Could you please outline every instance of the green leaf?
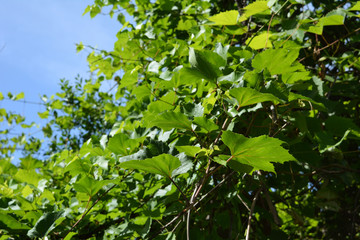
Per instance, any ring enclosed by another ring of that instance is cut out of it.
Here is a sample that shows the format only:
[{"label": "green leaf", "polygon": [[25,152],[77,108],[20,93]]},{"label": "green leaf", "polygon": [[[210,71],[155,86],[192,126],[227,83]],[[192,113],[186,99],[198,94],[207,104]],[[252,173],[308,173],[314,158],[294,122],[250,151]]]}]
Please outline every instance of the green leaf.
[{"label": "green leaf", "polygon": [[36,187],[37,187],[38,183],[39,182],[41,178],[39,174],[34,170],[36,169],[25,170],[23,169],[19,169],[17,173],[16,173],[14,177],[17,181],[22,182],[29,183],[27,184],[31,184]]},{"label": "green leaf", "polygon": [[205,79],[212,82],[213,78],[209,79],[206,75],[197,69],[193,68],[185,67],[179,71],[180,76],[179,79],[180,80],[177,85],[177,86],[184,85],[192,85],[197,83],[201,83],[202,79]]},{"label": "green leaf", "polygon": [[89,196],[93,196],[104,186],[108,184],[112,183],[116,184],[118,182],[115,180],[94,180],[94,179],[87,176],[84,176],[77,182],[73,184],[74,189],[78,192],[82,192],[88,194]]},{"label": "green leaf", "polygon": [[228,146],[231,152],[232,158],[230,161],[234,161],[254,167],[254,170],[262,170],[266,171],[275,172],[273,164],[270,162],[277,163],[283,163],[287,161],[293,161],[296,159],[291,155],[281,146],[285,142],[283,142],[278,139],[269,137],[265,135],[253,138],[248,138],[240,134],[237,134],[230,131],[225,131],[222,135],[222,140],[226,146]]},{"label": "green leaf", "polygon": [[214,131],[219,129],[219,126],[215,124],[212,120],[208,119],[205,117],[195,117],[193,122],[198,125],[203,129],[207,131],[204,132],[209,132]]},{"label": "green leaf", "polygon": [[297,58],[299,54],[299,49],[292,49],[290,50],[281,48],[283,49],[268,49],[255,56],[252,62],[252,66],[259,72],[266,68],[270,71],[271,75],[288,73],[289,72],[293,72],[301,68],[297,65],[292,65]]},{"label": "green leaf", "polygon": [[4,97],[1,91],[0,93],[0,101],[4,99]]},{"label": "green leaf", "polygon": [[168,131],[172,129],[173,128],[184,129],[191,130],[191,123],[185,115],[179,112],[165,112],[154,118],[154,119],[149,121],[150,126],[155,126],[161,128],[166,131]]},{"label": "green leaf", "polygon": [[169,154],[161,154],[161,155],[143,160],[131,160],[120,164],[121,167],[127,169],[135,169],[155,174],[159,174],[166,177],[171,178],[172,174],[172,173],[176,168],[180,167],[181,163],[179,159]]},{"label": "green leaf", "polygon": [[78,43],[80,44],[76,44],[76,52],[79,53],[81,51],[85,48],[82,42]]},{"label": "green leaf", "polygon": [[360,1],[358,1],[348,10],[351,11],[360,11]]},{"label": "green leaf", "polygon": [[224,59],[224,60],[226,64],[227,59],[228,49],[229,51],[230,45],[227,45],[223,47],[221,43],[217,43],[215,44],[215,48],[214,52],[218,54],[218,55]]},{"label": "green leaf", "polygon": [[214,92],[212,93],[207,95],[203,100],[202,106],[204,107],[204,114],[209,114],[212,110],[217,100],[216,93]]},{"label": "green leaf", "polygon": [[244,12],[246,12],[240,17],[239,21],[241,22],[247,20],[249,17],[260,13],[265,14],[270,14],[269,8],[267,4],[268,1],[264,1],[260,0],[249,4],[244,8]]},{"label": "green leaf", "polygon": [[330,15],[319,19],[319,24],[322,24],[324,26],[343,25],[344,23],[345,17],[341,15]]},{"label": "green leaf", "polygon": [[201,51],[190,48],[189,53],[189,61],[192,67],[192,68],[196,69],[200,72],[205,76],[207,80],[211,81],[215,81],[221,74],[220,67],[224,67],[226,64],[226,60],[221,57],[221,56],[214,52],[203,50]]},{"label": "green leaf", "polygon": [[16,95],[14,100],[20,100],[24,98],[25,96],[24,92],[22,92]]},{"label": "green leaf", "polygon": [[69,172],[73,175],[76,175],[82,173],[86,174],[89,173],[90,169],[92,168],[92,164],[89,159],[89,158],[82,159],[77,156],[76,155],[66,166],[64,172],[66,172],[71,171]]},{"label": "green leaf", "polygon": [[1,213],[0,214],[0,227],[1,229],[14,230],[26,230],[30,229],[27,225],[22,223],[13,217],[7,214]]},{"label": "green leaf", "polygon": [[242,107],[262,102],[270,101],[274,103],[274,104],[278,104],[282,101],[270,93],[262,93],[250,88],[235,88],[230,90],[230,95],[234,97],[238,102],[238,106]]},{"label": "green leaf", "polygon": [[186,173],[191,169],[192,169],[194,164],[193,165],[192,159],[188,158],[186,154],[187,153],[180,153],[175,156],[180,160],[181,164],[181,166],[177,168],[172,172],[172,176],[175,176]]},{"label": "green leaf", "polygon": [[175,109],[174,108],[174,106],[178,98],[175,92],[174,91],[170,91],[165,95],[161,97],[161,98],[156,101],[152,102],[148,105],[148,108],[149,112],[156,113],[165,112],[163,111]]},{"label": "green leaf", "polygon": [[214,23],[211,25],[236,25],[239,14],[240,13],[236,10],[232,10],[230,11],[222,12],[213,16],[212,16],[207,19]]},{"label": "green leaf", "polygon": [[78,233],[75,232],[69,232],[65,238],[63,239],[65,240],[69,240],[74,239],[72,237]]},{"label": "green leaf", "polygon": [[145,137],[134,139],[130,139],[127,134],[119,133],[115,135],[109,140],[107,148],[112,152],[116,154],[127,155],[132,154],[138,147],[140,143],[144,141]]},{"label": "green leaf", "polygon": [[248,46],[255,50],[257,50],[265,48],[271,48],[273,47],[272,43],[270,39],[271,35],[271,33],[265,32],[263,32],[253,38],[254,39],[249,38],[246,42],[247,45],[248,43]]},{"label": "green leaf", "polygon": [[39,117],[43,119],[47,119],[49,115],[49,111],[46,111],[42,113],[38,113]]},{"label": "green leaf", "polygon": [[195,146],[177,146],[175,147],[179,152],[183,152],[188,156],[195,157],[195,156],[201,149],[201,147]]},{"label": "green leaf", "polygon": [[326,152],[327,151],[332,151],[344,141],[351,132],[351,130],[347,130],[339,141],[335,143],[335,142],[332,135],[327,132],[324,131],[318,132],[315,133],[315,138],[319,143],[319,152],[322,153]]},{"label": "green leaf", "polygon": [[121,80],[121,84],[120,84],[119,88],[122,88],[136,85],[136,84],[138,81],[138,72],[139,66],[136,67],[136,68],[130,71],[126,71],[124,75]]},{"label": "green leaf", "polygon": [[291,92],[290,91],[288,98],[289,103],[291,101],[297,100],[304,101],[308,102],[310,106],[310,108],[314,108],[319,110],[322,111],[327,111],[327,109],[324,105],[324,104],[317,102],[314,100],[308,97],[298,94]]},{"label": "green leaf", "polygon": [[58,225],[60,224],[63,219],[64,211],[57,211],[59,212],[54,212],[46,213],[42,216],[40,218],[36,223],[34,227],[28,231],[27,235],[31,238],[42,238],[44,237]]},{"label": "green leaf", "polygon": [[148,66],[148,71],[151,72],[158,74],[159,73],[159,69],[161,66],[161,64],[155,61],[152,61]]},{"label": "green leaf", "polygon": [[230,84],[235,83],[239,83],[242,79],[243,75],[239,73],[234,71],[227,75],[219,77],[217,80],[220,84],[224,84],[225,82],[225,84],[230,83]]},{"label": "green leaf", "polygon": [[325,26],[344,25],[345,18],[347,14],[347,11],[342,8],[337,8],[336,10],[330,11],[330,12],[326,14],[326,16],[321,18],[319,21],[320,22]]},{"label": "green leaf", "polygon": [[331,132],[335,135],[339,137],[343,137],[348,130],[352,130],[350,135],[356,135],[354,136],[360,137],[360,127],[355,124],[353,119],[351,119],[335,115],[330,117],[325,121],[325,126],[327,130]]}]

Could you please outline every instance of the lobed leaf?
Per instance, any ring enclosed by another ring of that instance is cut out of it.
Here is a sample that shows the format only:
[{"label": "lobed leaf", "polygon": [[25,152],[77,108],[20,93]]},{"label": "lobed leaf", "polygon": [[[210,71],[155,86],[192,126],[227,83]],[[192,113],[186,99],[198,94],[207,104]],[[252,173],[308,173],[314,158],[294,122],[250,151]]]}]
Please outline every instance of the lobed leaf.
[{"label": "lobed leaf", "polygon": [[242,107],[258,103],[269,101],[274,102],[272,103],[277,104],[281,102],[281,100],[273,95],[269,93],[262,93],[250,88],[235,88],[230,90],[230,95],[234,97],[237,101],[239,106]]},{"label": "lobed leaf", "polygon": [[181,163],[179,159],[169,154],[161,154],[161,155],[143,160],[132,160],[124,162],[120,164],[121,167],[127,169],[134,169],[144,171],[149,173],[158,174],[166,177],[171,178],[172,174],[173,171],[179,167],[180,167]]},{"label": "lobed leaf", "polygon": [[156,117],[152,120],[149,121],[150,127],[155,126],[161,128],[166,131],[168,131],[174,128],[191,130],[191,123],[185,115],[179,112],[164,112]]},{"label": "lobed leaf", "polygon": [[262,170],[266,171],[275,172],[274,167],[272,163],[283,163],[287,161],[294,161],[296,160],[293,156],[289,154],[287,150],[280,146],[284,143],[278,139],[269,137],[265,135],[253,138],[248,138],[240,134],[237,134],[230,131],[225,131],[222,135],[222,140],[226,146],[228,146],[231,152],[232,159],[229,161],[234,161],[254,167],[254,170]]}]

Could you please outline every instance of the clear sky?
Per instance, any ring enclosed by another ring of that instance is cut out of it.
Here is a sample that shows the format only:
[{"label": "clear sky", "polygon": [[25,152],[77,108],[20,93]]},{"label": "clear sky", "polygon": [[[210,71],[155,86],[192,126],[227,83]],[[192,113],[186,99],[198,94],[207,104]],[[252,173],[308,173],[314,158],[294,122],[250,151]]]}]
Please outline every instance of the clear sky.
[{"label": "clear sky", "polygon": [[[26,101],[40,102],[40,95],[45,94],[49,96],[58,92],[60,79],[74,80],[77,75],[86,78],[90,75],[86,59],[88,52],[84,51],[77,54],[75,44],[81,41],[86,45],[90,45],[102,49],[111,50],[116,39],[116,34],[122,26],[116,19],[112,19],[107,15],[99,15],[92,19],[88,14],[82,16],[85,8],[94,2],[90,0],[14,0],[12,1],[1,1],[0,14],[0,91],[5,95],[9,92],[16,94],[24,92]],[[25,115],[28,123],[38,120],[37,112],[45,111],[41,105],[18,103],[4,100],[0,102],[0,107]]]}]

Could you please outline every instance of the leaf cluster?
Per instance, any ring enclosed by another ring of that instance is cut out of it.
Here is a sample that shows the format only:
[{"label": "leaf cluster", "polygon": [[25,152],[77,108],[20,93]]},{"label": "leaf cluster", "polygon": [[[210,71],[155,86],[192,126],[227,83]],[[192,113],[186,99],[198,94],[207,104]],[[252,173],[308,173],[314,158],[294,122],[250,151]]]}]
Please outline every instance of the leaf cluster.
[{"label": "leaf cluster", "polygon": [[[116,239],[276,239],[357,239],[360,231],[359,140],[360,135],[359,106],[359,20],[360,2],[289,0],[249,1],[151,1],[141,0],[107,1],[97,0],[84,11],[93,17],[110,7],[110,17],[116,16],[123,27],[118,33],[113,51],[93,50],[88,56],[89,67],[96,77],[84,82],[79,80],[74,87],[65,81],[61,81],[61,92],[46,102],[47,110],[38,116],[50,119],[43,132],[50,141],[46,161],[38,161],[36,148],[30,147],[18,167],[11,163],[11,152],[4,152],[0,160],[0,230],[3,235],[0,239],[13,238]],[[0,109],[0,121],[22,118]],[[101,88],[106,81],[116,84],[112,92],[104,92]],[[78,50],[89,48],[79,43]],[[126,19],[124,11],[133,18]]]}]

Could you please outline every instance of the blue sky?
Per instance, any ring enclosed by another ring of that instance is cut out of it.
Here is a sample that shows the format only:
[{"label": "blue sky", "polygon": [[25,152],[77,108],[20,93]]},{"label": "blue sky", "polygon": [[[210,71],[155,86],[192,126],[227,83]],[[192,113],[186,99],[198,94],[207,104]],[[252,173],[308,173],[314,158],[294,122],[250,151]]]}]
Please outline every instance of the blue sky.
[{"label": "blue sky", "polygon": [[[82,41],[86,45],[90,45],[102,49],[111,50],[116,39],[116,34],[122,26],[116,19],[112,19],[107,15],[99,15],[92,19],[88,14],[82,16],[84,9],[94,1],[87,0],[53,0],[49,1],[41,0],[15,0],[13,1],[2,1],[0,9],[0,91],[5,95],[9,92],[16,94],[24,92],[26,101],[40,102],[40,95],[45,94],[49,96],[58,92],[60,79],[74,80],[77,75],[86,78],[90,76],[86,59],[88,53],[84,51],[77,54],[75,44]],[[42,106],[8,101],[4,100],[0,102],[0,107],[25,115],[27,122],[38,121],[37,113],[45,110]]]}]

